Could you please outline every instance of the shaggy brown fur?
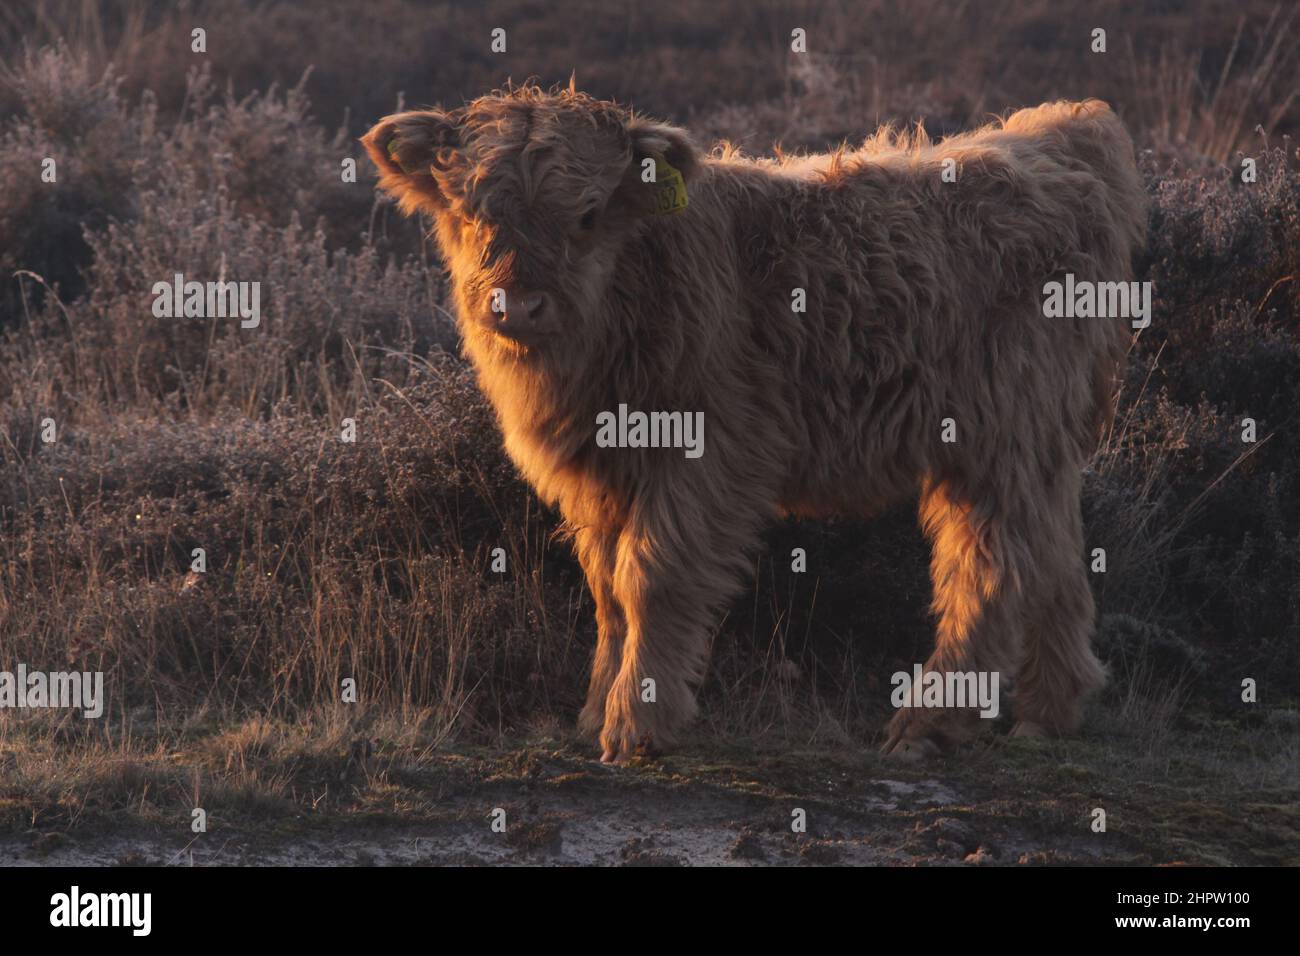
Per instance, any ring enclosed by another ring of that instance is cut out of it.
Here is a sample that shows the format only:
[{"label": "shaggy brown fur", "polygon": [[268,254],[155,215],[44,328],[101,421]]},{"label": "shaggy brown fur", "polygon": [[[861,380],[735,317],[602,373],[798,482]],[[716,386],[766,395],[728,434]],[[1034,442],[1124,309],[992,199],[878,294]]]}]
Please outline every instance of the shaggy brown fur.
[{"label": "shaggy brown fur", "polygon": [[[937,646],[925,669],[1016,673],[1017,733],[1066,731],[1078,724],[1082,697],[1104,679],[1089,643],[1094,611],[1084,564],[1079,497],[1082,467],[1095,447],[1129,335],[1125,319],[1048,319],[1042,312],[1044,282],[1073,272],[1077,280],[1126,281],[1145,228],[1144,198],[1126,131],[1104,102],[1056,103],[1017,112],[1004,122],[939,142],[882,132],[855,150],[774,160],[697,152],[685,133],[575,92],[525,88],[487,95],[457,110],[400,113],[383,120],[363,139],[388,190],[407,212],[428,211],[450,271],[466,349],[499,416],[507,451],[543,499],[562,510],[595,599],[599,635],[581,727],[600,736],[605,760],[623,760],[647,742],[663,747],[693,712],[713,626],[745,577],[763,525],[778,514],[863,516],[920,491],[920,519],[931,543]],[[598,448],[596,416],[623,404],[636,411],[702,411],[707,425],[704,456],[688,459],[679,448]],[[968,734],[973,712],[903,709],[891,723],[886,749],[920,754]],[[652,215],[655,186],[641,181],[646,157],[671,163],[687,179],[689,206],[674,215]],[[942,181],[944,158],[956,160],[958,181]],[[791,310],[795,288],[806,290],[807,313]],[[941,441],[945,418],[956,421],[956,443]],[[506,312],[492,311],[492,289],[505,290]],[[642,700],[645,677],[656,682],[655,701]]]}]

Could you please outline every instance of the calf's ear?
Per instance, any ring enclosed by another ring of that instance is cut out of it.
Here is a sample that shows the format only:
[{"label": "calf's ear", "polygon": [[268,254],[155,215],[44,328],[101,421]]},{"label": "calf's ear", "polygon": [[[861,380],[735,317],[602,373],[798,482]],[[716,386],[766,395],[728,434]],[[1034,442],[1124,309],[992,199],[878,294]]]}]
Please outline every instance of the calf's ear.
[{"label": "calf's ear", "polygon": [[627,128],[631,138],[634,162],[638,169],[645,158],[650,157],[664,160],[680,172],[687,183],[695,172],[698,162],[698,152],[686,131],[673,126],[634,116],[629,122]]},{"label": "calf's ear", "polygon": [[[669,125],[634,117],[626,124],[631,146],[631,160],[625,168],[615,195],[615,206],[634,218],[679,210],[688,204],[689,184],[699,165],[697,150],[686,132]],[[654,163],[654,179],[649,178],[650,160]],[[662,168],[665,163],[672,169]]]},{"label": "calf's ear", "polygon": [[445,196],[438,180],[455,162],[459,147],[459,133],[454,114],[435,110],[407,112],[391,115],[379,121],[361,140],[380,173],[379,186],[397,199],[403,211],[409,215],[418,209],[434,210],[445,205]]}]

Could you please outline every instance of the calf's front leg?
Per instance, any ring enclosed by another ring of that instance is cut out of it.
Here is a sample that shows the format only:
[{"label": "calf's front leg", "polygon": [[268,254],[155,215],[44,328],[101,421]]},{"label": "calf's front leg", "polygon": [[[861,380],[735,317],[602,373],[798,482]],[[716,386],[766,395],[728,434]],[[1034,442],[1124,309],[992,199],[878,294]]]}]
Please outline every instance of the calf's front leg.
[{"label": "calf's front leg", "polygon": [[622,610],[614,594],[613,583],[619,529],[582,527],[575,534],[576,552],[594,600],[597,626],[597,642],[586,701],[578,720],[579,731],[594,739],[604,723],[606,699],[620,669],[627,625]]},{"label": "calf's front leg", "polygon": [[661,752],[672,746],[677,731],[696,714],[695,694],[704,675],[712,632],[720,610],[738,591],[749,556],[757,545],[761,511],[745,494],[729,496],[702,476],[692,481],[683,478],[675,489],[668,481],[637,504],[618,541],[612,588],[626,624],[620,667],[604,702],[604,722],[600,736],[603,762],[625,762],[638,752]]}]

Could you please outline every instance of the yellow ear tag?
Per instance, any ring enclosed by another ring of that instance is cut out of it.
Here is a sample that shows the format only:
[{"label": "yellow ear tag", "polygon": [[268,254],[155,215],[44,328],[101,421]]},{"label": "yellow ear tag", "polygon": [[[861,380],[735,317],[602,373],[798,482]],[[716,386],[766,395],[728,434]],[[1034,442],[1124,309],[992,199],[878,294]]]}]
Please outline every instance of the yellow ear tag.
[{"label": "yellow ear tag", "polygon": [[686,186],[682,173],[665,160],[657,159],[655,164],[657,193],[656,191],[654,214],[665,215],[679,212],[687,207],[688,201]]}]

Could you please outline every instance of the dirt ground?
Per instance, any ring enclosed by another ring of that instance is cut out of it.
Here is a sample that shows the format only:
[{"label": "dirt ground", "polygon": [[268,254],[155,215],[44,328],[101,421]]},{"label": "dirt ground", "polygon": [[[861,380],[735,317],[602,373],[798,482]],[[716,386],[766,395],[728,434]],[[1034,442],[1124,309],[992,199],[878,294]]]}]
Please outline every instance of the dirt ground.
[{"label": "dirt ground", "polygon": [[[1171,752],[1161,774],[1136,775],[1113,746],[1096,740],[1011,741],[1001,737],[958,759],[910,768],[863,751],[758,753],[700,742],[674,755],[620,768],[603,766],[575,741],[545,741],[508,749],[461,749],[413,758],[384,754],[344,760],[326,799],[303,794],[288,812],[212,812],[208,832],[195,836],[178,816],[170,825],[131,819],[50,829],[13,830],[0,837],[0,865],[562,865],[749,865],[1300,864],[1300,792],[1288,786],[1252,785],[1202,748],[1199,761]],[[1105,832],[1094,831],[1097,808],[1105,811]]]}]

